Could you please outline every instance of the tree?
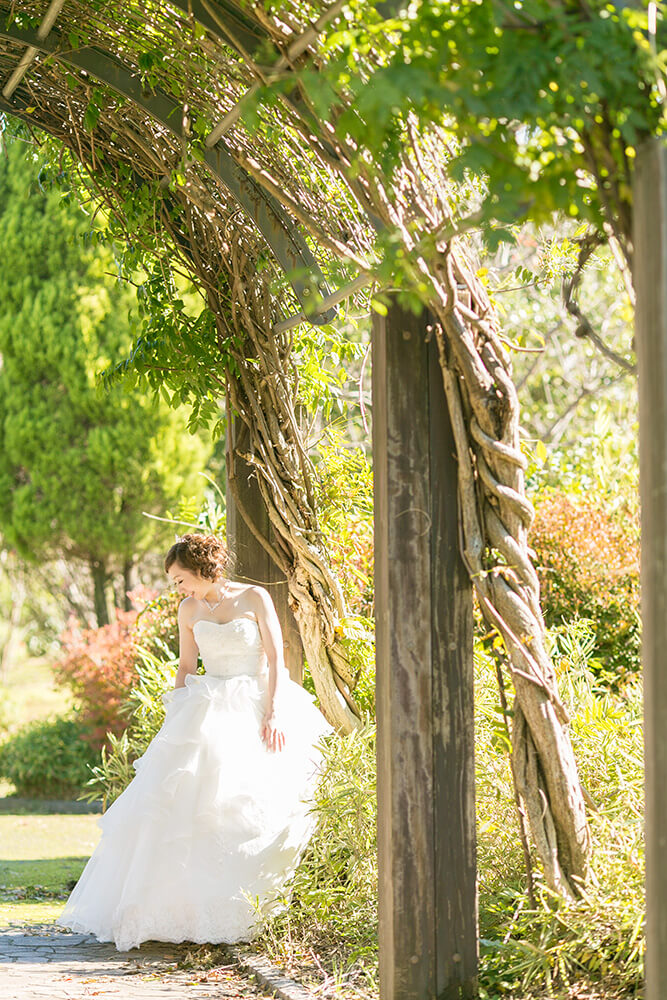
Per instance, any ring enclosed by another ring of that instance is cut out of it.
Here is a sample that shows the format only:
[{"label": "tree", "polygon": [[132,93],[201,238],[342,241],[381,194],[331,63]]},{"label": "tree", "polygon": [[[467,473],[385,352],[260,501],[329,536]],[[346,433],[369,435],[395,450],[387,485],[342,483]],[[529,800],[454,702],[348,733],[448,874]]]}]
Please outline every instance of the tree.
[{"label": "tree", "polygon": [[108,622],[106,586],[111,573],[122,573],[127,583],[134,560],[166,533],[143,512],[164,513],[184,491],[197,492],[193,474],[205,464],[204,442],[184,431],[184,417],[145,393],[99,392],[95,374],[126,351],[133,338],[128,310],[134,296],[107,273],[114,263],[108,249],[86,245],[92,221],[58,190],[39,190],[37,165],[22,143],[13,143],[0,161],[0,237],[4,258],[0,284],[0,526],[6,543],[34,561],[42,561],[57,553],[86,562],[93,579],[95,610],[99,624]]}]

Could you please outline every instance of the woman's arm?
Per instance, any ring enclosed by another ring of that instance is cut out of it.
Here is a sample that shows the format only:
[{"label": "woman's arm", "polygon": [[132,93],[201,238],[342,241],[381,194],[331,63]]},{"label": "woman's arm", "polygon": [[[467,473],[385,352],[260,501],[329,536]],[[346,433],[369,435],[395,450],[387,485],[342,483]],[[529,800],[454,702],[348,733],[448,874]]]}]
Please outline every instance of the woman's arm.
[{"label": "woman's arm", "polygon": [[185,687],[185,677],[189,674],[195,674],[197,669],[198,651],[190,621],[191,599],[188,597],[179,604],[178,615],[179,637],[179,666],[175,681],[175,688]]},{"label": "woman's arm", "polygon": [[252,587],[250,595],[252,609],[256,616],[267,661],[269,674],[268,683],[268,700],[261,735],[268,748],[274,750],[281,750],[284,746],[285,734],[276,722],[274,717],[277,691],[279,687],[281,674],[284,670],[284,653],[282,632],[273,601],[267,591],[260,587]]}]

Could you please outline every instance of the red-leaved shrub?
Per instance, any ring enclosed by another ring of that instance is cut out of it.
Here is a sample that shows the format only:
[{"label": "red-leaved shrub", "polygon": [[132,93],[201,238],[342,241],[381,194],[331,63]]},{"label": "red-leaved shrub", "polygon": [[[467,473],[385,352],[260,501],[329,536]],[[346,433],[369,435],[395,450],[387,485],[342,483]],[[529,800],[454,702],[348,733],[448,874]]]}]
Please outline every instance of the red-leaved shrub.
[{"label": "red-leaved shrub", "polygon": [[107,732],[120,733],[124,726],[119,710],[136,678],[134,649],[131,634],[137,615],[136,611],[117,611],[116,621],[95,629],[83,629],[72,615],[60,639],[64,655],[54,666],[56,681],[70,688],[79,704],[79,718],[87,726],[89,743],[101,746],[105,741]]},{"label": "red-leaved shrub", "polygon": [[596,638],[594,654],[608,680],[614,685],[639,669],[640,661],[639,594],[639,551],[638,526],[632,518],[621,520],[588,501],[575,501],[561,493],[551,493],[541,497],[536,504],[536,516],[529,541],[537,555],[536,566],[541,586],[541,602],[547,625],[557,625],[577,617],[591,619]]},{"label": "red-leaved shrub", "polygon": [[71,689],[79,705],[78,718],[86,725],[88,742],[99,748],[105,743],[108,733],[120,734],[127,724],[122,707],[137,679],[136,665],[140,646],[160,655],[162,644],[173,650],[177,648],[177,609],[180,598],[171,592],[156,598],[155,593],[145,588],[138,588],[129,595],[134,603],[143,607],[138,611],[116,611],[116,620],[107,625],[92,629],[82,629],[76,619],[71,618],[60,640],[64,656],[53,666],[57,682]]}]

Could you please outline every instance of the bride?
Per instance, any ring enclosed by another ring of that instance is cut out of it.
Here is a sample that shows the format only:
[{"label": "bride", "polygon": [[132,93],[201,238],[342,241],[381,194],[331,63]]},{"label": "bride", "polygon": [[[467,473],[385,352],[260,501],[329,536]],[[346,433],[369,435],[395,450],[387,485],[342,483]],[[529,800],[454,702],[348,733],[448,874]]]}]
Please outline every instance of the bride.
[{"label": "bride", "polygon": [[[215,536],[185,534],[167,552],[165,572],[184,596],[178,611],[180,655],[174,690],[164,694],[165,722],[143,755],[134,762],[136,777],[99,820],[103,835],[57,922],[73,930],[93,933],[100,941],[114,941],[119,951],[132,948],[149,939],[172,942],[229,943],[251,939],[264,916],[285,905],[283,886],[295,867],[313,829],[308,805],[322,760],[315,743],[331,729],[306,691],[291,680],[284,666],[281,630],[271,598],[263,588],[234,583],[223,575],[228,553]],[[196,673],[199,655],[206,673]]]}]

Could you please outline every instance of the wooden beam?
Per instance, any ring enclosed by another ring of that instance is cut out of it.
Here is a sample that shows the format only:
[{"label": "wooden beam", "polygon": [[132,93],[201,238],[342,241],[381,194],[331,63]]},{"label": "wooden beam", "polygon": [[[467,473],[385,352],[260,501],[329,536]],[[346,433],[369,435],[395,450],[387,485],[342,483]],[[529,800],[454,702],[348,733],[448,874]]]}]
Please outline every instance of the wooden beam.
[{"label": "wooden beam", "polygon": [[477,916],[474,796],[474,753],[471,586],[458,551],[457,473],[453,443],[435,342],[427,337],[428,315],[416,317],[393,304],[387,316],[373,318],[373,425],[375,502],[376,625],[377,659],[380,986],[382,1000],[426,1000],[474,996],[477,972]]},{"label": "wooden beam", "polygon": [[179,9],[188,17],[192,17],[210,31],[213,35],[234,48],[244,56],[253,54],[265,44],[269,36],[260,23],[248,15],[241,4],[217,0],[213,3],[209,0],[170,0],[170,5]]},{"label": "wooden beam", "polygon": [[[228,486],[227,493],[227,543],[234,559],[234,577],[241,581],[266,587],[274,601],[283,633],[285,662],[292,679],[299,683],[303,681],[304,654],[299,631],[289,604],[289,594],[286,580],[242,515]],[[256,479],[257,474],[239,454],[245,450],[245,438],[246,428],[231,415],[228,420],[227,448],[235,453],[228,457],[228,465],[233,460],[237,486],[244,511],[262,536],[271,540],[272,533],[267,512]]]},{"label": "wooden beam", "polygon": [[[341,302],[349,298],[358,291],[366,287],[375,280],[374,274],[362,273],[350,282],[331,293],[315,305],[318,314],[320,313],[331,315],[330,311]],[[311,316],[307,317],[304,311],[284,319],[274,324],[272,331],[276,334],[284,333],[305,322],[312,322]]]},{"label": "wooden beam", "polygon": [[[29,46],[24,53],[17,66],[2,90],[2,94],[5,99],[9,100],[39,52],[37,48]],[[47,37],[58,15],[64,4],[65,0],[51,0],[49,7],[37,31],[37,37],[40,41]]]},{"label": "wooden beam", "polygon": [[644,675],[646,794],[646,916],[647,921],[646,1000],[661,1000],[667,981],[667,668],[664,661],[667,644],[667,150],[659,140],[652,140],[638,151],[634,190],[634,284],[637,298],[635,327],[639,375],[641,531],[642,653]]}]

